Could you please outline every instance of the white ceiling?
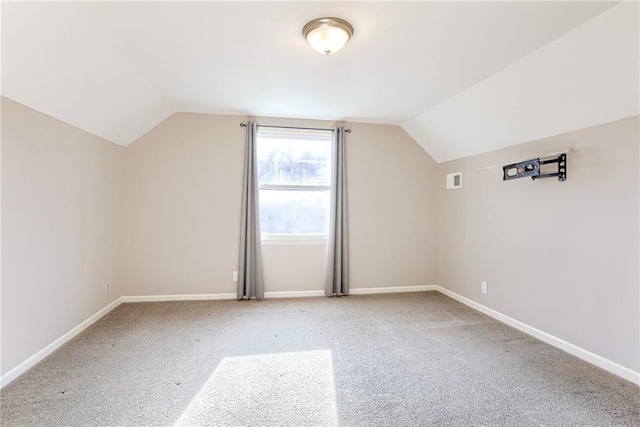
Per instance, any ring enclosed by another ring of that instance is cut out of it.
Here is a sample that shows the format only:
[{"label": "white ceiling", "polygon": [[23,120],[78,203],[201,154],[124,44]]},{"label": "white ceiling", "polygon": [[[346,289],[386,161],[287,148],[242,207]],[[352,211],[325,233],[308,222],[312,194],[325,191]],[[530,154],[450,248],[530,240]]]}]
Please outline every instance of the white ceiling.
[{"label": "white ceiling", "polygon": [[[504,108],[505,86],[489,77],[507,73],[503,78],[508,81],[522,77],[513,68],[535,54],[539,57],[533,65],[545,64],[547,73],[558,56],[540,54],[553,47],[553,42],[613,7],[616,3],[598,2],[209,2],[2,3],[2,95],[125,147],[174,112],[190,112],[329,119],[394,124],[401,125],[440,162],[498,147],[484,141],[477,142],[475,132],[455,132],[465,126],[459,119],[474,118],[472,107],[482,114],[470,124],[499,137],[498,146],[521,142],[529,133],[521,131],[513,141],[498,129],[505,123],[482,109],[494,89],[500,94],[496,111],[501,114],[510,110]],[[356,35],[345,48],[333,56],[322,56],[312,50],[301,36],[301,27],[310,19],[329,15],[338,16],[352,22]],[[608,52],[608,37],[596,52]],[[535,107],[547,108],[554,100],[535,103]],[[637,31],[637,13],[630,18]]]},{"label": "white ceiling", "polygon": [[491,151],[508,146],[605,123],[640,114],[639,67],[639,44],[638,3],[629,2],[620,4],[477,84],[404,123],[403,128],[439,162]]}]

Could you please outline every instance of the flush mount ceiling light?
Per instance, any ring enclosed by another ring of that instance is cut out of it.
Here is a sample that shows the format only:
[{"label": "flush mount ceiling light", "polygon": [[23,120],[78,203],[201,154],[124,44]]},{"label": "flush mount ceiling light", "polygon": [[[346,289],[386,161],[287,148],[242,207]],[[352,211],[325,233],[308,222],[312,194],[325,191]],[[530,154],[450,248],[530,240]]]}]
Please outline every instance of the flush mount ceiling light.
[{"label": "flush mount ceiling light", "polygon": [[303,27],[302,33],[312,48],[321,53],[328,55],[336,52],[343,48],[344,46],[353,35],[354,30],[350,23],[342,19],[333,17],[326,17],[312,20]]}]

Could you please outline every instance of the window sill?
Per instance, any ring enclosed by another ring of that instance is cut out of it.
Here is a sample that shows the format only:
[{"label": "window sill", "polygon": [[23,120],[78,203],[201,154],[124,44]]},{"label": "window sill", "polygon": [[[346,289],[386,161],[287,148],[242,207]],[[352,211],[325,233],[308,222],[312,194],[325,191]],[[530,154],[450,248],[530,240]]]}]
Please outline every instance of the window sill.
[{"label": "window sill", "polygon": [[280,245],[327,245],[327,235],[317,235],[283,234],[263,234],[262,237],[261,242],[263,246]]}]

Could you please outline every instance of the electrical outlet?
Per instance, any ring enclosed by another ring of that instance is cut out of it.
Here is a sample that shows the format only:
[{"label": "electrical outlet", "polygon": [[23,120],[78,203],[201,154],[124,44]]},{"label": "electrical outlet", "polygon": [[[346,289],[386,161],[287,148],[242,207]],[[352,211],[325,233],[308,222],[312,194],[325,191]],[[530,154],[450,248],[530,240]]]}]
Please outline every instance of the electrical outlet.
[{"label": "electrical outlet", "polygon": [[110,290],[110,284],[108,283],[107,282],[104,286],[104,291],[105,295],[108,294],[109,294]]},{"label": "electrical outlet", "polygon": [[239,278],[238,275],[238,271],[233,271],[233,280],[234,282],[238,282]]},{"label": "electrical outlet", "polygon": [[484,281],[482,281],[481,284],[481,293],[486,294],[488,294],[488,283]]}]

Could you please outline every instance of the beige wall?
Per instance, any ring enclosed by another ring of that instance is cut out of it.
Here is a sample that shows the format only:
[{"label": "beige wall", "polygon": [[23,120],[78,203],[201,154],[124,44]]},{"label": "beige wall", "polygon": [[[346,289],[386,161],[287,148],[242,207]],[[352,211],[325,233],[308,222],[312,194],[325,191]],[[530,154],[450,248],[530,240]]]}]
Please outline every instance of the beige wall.
[{"label": "beige wall", "polygon": [[[439,165],[398,127],[349,123],[352,133],[347,136],[347,155],[352,288],[438,284],[578,346],[638,371],[640,358],[638,212],[638,117]],[[121,295],[144,295],[236,293],[230,272],[237,269],[241,174],[245,130],[238,126],[246,117],[190,114],[175,114],[125,149],[3,98],[2,107],[2,368],[4,374]],[[320,290],[324,282],[325,248],[323,244],[288,246],[263,246],[266,291]],[[578,151],[569,154],[568,181],[523,179],[502,183],[500,167],[480,172],[477,168],[508,163],[577,145]],[[261,118],[263,124],[331,127],[331,122]],[[445,173],[463,171],[463,189],[444,190]],[[489,295],[480,294],[480,280],[489,281]],[[112,293],[104,295],[103,286],[109,280]]]},{"label": "beige wall", "polygon": [[[124,183],[124,272],[128,294],[135,295],[214,293],[235,293],[232,271],[237,269],[240,201],[245,130],[239,126],[245,117],[196,114],[175,114],[128,147]],[[352,288],[435,284],[435,163],[400,127],[350,123],[352,133],[347,136],[347,154]],[[263,246],[265,291],[323,290],[326,246],[317,245]],[[333,123],[312,121],[273,119],[259,119],[262,124],[331,127]]]},{"label": "beige wall", "polygon": [[127,148],[124,187],[124,273],[128,295],[149,295],[235,292],[231,271],[237,270],[240,201],[242,170],[233,165],[242,165],[244,129],[239,127],[240,119],[236,117],[189,114],[175,114],[150,131]]},{"label": "beige wall", "polygon": [[399,127],[361,124],[349,124],[353,132],[347,136],[347,171],[350,238],[350,263],[352,288],[386,287],[436,284],[436,175],[437,165],[421,147]]},{"label": "beige wall", "polygon": [[[628,119],[438,165],[438,281],[440,285],[509,316],[636,371],[640,371],[639,250],[639,161],[638,117]],[[564,183],[551,178],[533,182],[530,178],[502,182],[502,167],[484,171],[475,170],[486,166],[507,164],[567,148],[577,146],[577,152],[568,154],[568,180]],[[459,171],[463,172],[463,188],[445,191],[445,174]],[[483,279],[489,283],[489,295],[480,294],[480,283]]]},{"label": "beige wall", "polygon": [[[70,330],[120,296],[120,226],[121,180],[125,149],[2,97],[2,300],[1,305],[2,375]],[[110,295],[104,295],[104,285],[108,281],[111,285]]]}]

